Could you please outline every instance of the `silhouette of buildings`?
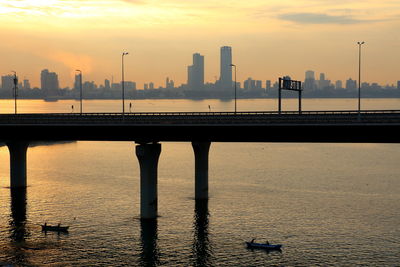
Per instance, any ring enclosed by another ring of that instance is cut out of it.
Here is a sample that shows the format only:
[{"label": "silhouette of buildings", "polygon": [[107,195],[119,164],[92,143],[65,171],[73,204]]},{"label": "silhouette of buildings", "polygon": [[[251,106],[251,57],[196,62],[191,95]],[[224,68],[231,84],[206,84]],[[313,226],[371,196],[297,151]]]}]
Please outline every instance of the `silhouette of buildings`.
[{"label": "silhouette of buildings", "polygon": [[315,90],[316,88],[315,74],[314,71],[310,70],[309,70],[305,72],[305,79],[303,87],[304,87],[304,90],[311,91]]},{"label": "silhouette of buildings", "polygon": [[356,81],[351,79],[350,77],[347,81],[346,79],[346,89],[349,90],[355,90],[357,87],[357,83]]},{"label": "silhouette of buildings", "polygon": [[337,80],[335,83],[335,89],[342,89],[343,88],[343,84],[341,80]]},{"label": "silhouette of buildings", "polygon": [[2,91],[7,91],[11,92],[12,88],[13,90],[14,85],[13,80],[14,76],[12,75],[5,75],[7,76],[2,76],[1,81],[2,79],[2,87],[1,85]]},{"label": "silhouette of buildings", "polygon": [[233,87],[232,74],[232,66],[231,68],[232,60],[232,48],[229,46],[224,46],[220,48],[220,71],[219,88],[223,90],[230,89]]},{"label": "silhouette of buildings", "polygon": [[204,86],[204,56],[200,55],[199,53],[195,53],[194,55],[193,53],[193,65],[189,66],[188,67],[188,79],[187,84],[189,89],[194,90],[202,90]]},{"label": "silhouette of buildings", "polygon": [[400,81],[397,81],[397,89],[400,89]]},{"label": "silhouette of buildings", "polygon": [[55,91],[59,89],[59,85],[58,76],[55,72],[50,72],[46,69],[43,69],[41,73],[41,89],[46,92]]}]

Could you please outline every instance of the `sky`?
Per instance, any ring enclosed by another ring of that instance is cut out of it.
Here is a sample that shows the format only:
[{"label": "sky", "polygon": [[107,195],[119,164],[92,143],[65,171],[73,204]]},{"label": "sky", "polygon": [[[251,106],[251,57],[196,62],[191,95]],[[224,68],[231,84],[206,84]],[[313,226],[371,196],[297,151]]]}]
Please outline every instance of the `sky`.
[{"label": "sky", "polygon": [[237,80],[242,81],[250,77],[261,80],[277,80],[279,76],[290,75],[292,79],[303,80],[306,70],[315,70],[317,79],[322,71],[332,81],[358,78],[358,41],[364,41],[362,48],[362,81],[393,84],[400,80],[400,0],[245,0],[39,0],[0,0],[0,75],[10,74],[13,69],[21,79],[28,78],[33,86],[40,86],[40,71],[45,68],[58,73],[61,87],[72,86],[76,69],[82,70],[84,79],[103,85],[105,78],[121,82],[121,56],[123,51],[130,52],[125,58],[125,80],[135,81],[141,89],[144,83],[154,82],[157,87],[165,84],[166,76],[174,80],[176,85],[187,82],[187,66],[192,64],[192,53],[199,53],[205,56],[205,81],[212,82],[219,78],[219,52],[221,46],[232,46],[233,63],[237,65]]}]

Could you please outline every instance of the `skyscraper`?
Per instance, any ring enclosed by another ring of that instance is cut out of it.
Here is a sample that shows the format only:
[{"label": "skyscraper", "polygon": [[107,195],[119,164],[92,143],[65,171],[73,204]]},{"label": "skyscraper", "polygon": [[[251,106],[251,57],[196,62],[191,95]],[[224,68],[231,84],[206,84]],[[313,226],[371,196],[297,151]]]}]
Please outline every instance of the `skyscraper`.
[{"label": "skyscraper", "polygon": [[304,89],[307,90],[315,90],[316,88],[315,74],[314,71],[309,70],[305,72],[305,76]]},{"label": "skyscraper", "polygon": [[12,75],[1,76],[2,83],[2,87],[1,87],[3,91],[7,91],[12,92],[12,90],[14,87],[14,80],[13,82],[14,76]]},{"label": "skyscraper", "polygon": [[204,56],[200,55],[199,53],[195,53],[194,55],[193,53],[193,65],[189,66],[188,67],[188,87],[192,90],[199,90],[203,89],[204,85]]},{"label": "skyscraper", "polygon": [[229,46],[222,46],[220,50],[220,77],[219,84],[221,89],[231,89],[233,85],[232,76],[232,66],[231,68],[232,60],[232,48]]},{"label": "skyscraper", "polygon": [[46,69],[43,69],[41,73],[41,89],[47,92],[53,90],[57,90],[59,89],[59,85],[58,76],[55,72],[50,72]]}]

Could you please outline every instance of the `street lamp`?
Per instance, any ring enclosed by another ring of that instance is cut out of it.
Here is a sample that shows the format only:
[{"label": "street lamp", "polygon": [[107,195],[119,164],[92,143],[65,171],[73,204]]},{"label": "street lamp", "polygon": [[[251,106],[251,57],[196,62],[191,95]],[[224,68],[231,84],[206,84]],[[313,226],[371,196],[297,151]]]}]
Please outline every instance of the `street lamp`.
[{"label": "street lamp", "polygon": [[82,107],[82,71],[78,69],[76,71],[80,73],[79,76],[80,74],[80,114],[82,115],[83,110]]},{"label": "street lamp", "polygon": [[15,102],[14,104],[15,114],[17,114],[17,92],[18,80],[17,75],[15,71],[10,71],[14,73],[13,84],[14,84],[13,93]]},{"label": "street lamp", "polygon": [[124,84],[125,86],[124,81],[124,56],[129,54],[127,53],[129,52],[123,52],[122,55],[122,112],[124,116],[125,110],[125,104],[124,106],[125,98],[125,91]]},{"label": "street lamp", "polygon": [[234,67],[234,82],[235,98],[235,102],[234,104],[235,106],[234,111],[236,115],[237,109],[237,89],[236,74],[236,65],[234,64],[230,64],[231,67]]},{"label": "street lamp", "polygon": [[361,47],[365,42],[363,41],[361,42],[357,42],[359,49],[359,71],[358,88],[358,118],[360,119],[361,101]]}]

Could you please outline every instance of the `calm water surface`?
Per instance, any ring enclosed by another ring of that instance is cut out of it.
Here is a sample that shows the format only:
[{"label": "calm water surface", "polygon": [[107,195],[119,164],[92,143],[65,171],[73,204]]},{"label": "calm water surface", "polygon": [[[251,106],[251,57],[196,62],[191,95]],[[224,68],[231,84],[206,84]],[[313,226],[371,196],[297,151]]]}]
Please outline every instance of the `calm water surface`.
[{"label": "calm water surface", "polygon": [[[9,187],[9,155],[6,147],[0,147],[0,262],[8,262],[24,266],[276,266],[398,266],[400,259],[400,163],[400,146],[396,144],[308,144],[286,143],[213,143],[210,152],[210,198],[207,203],[194,201],[194,157],[190,143],[173,143],[163,142],[159,165],[159,219],[148,222],[139,220],[139,167],[135,154],[135,144],[131,142],[75,142],[63,144],[30,147],[28,151],[28,188],[23,191],[11,191]],[[233,103],[214,100],[195,101],[181,100],[142,100],[133,103],[135,111],[208,111],[208,104],[215,111],[226,111],[232,109]],[[71,112],[71,106],[80,107],[77,101],[61,101],[50,103],[39,101],[19,101],[20,112]],[[355,109],[357,101],[340,99],[303,101],[304,110],[335,109]],[[253,238],[284,244],[283,252],[269,252],[245,249],[244,242]],[[84,101],[86,112],[119,112],[121,101]],[[238,105],[239,110],[276,110],[276,100],[241,100]],[[400,101],[393,99],[371,99],[363,101],[366,109],[400,109]],[[46,222],[70,225],[70,234],[41,233],[40,224]],[[0,101],[0,113],[12,112],[13,106],[7,101]],[[297,100],[285,100],[286,109],[296,109]]]}]

